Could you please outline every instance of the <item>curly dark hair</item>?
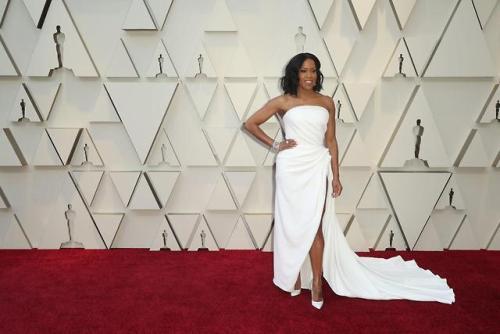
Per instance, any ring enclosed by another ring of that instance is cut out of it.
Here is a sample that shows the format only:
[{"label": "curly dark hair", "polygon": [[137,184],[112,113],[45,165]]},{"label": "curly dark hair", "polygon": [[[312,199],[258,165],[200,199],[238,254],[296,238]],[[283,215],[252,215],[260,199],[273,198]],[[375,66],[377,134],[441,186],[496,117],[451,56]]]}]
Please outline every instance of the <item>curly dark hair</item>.
[{"label": "curly dark hair", "polygon": [[299,53],[290,59],[285,69],[285,74],[280,80],[280,84],[282,89],[284,93],[296,96],[299,82],[299,71],[305,60],[312,59],[315,63],[317,75],[316,85],[312,89],[317,92],[321,91],[324,77],[320,70],[321,64],[318,58],[314,54],[308,53]]}]

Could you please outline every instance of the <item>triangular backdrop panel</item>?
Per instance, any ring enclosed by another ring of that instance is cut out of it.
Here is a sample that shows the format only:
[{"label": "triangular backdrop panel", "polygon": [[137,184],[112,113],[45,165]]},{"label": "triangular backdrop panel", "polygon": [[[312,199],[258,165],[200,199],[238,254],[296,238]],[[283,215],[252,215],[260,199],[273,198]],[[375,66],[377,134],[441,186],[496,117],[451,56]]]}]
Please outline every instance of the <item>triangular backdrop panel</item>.
[{"label": "triangular backdrop panel", "polygon": [[449,25],[425,74],[426,77],[490,77],[495,75],[495,69],[491,54],[479,24],[471,1],[461,1],[459,6]]},{"label": "triangular backdrop panel", "polygon": [[437,201],[449,177],[449,173],[399,173],[381,172],[380,174],[387,190],[389,196],[410,248],[413,248]]},{"label": "triangular backdrop panel", "polygon": [[156,27],[148,10],[144,0],[132,0],[126,17],[122,27],[122,29],[127,30],[156,30]]},{"label": "triangular backdrop panel", "polygon": [[71,69],[76,76],[87,77],[97,77],[98,74],[83,42],[62,0],[56,0],[51,2],[49,9],[36,46],[33,52],[31,60],[27,72],[27,76],[48,76],[50,71],[58,67],[58,59],[54,34],[56,33],[56,26],[60,25],[62,35],[58,35],[61,42],[60,50],[63,68]]},{"label": "triangular backdrop panel", "polygon": [[177,83],[166,82],[144,83],[122,82],[113,82],[106,85],[108,91],[133,144],[142,163],[144,163],[169,105],[172,97],[177,87]]}]

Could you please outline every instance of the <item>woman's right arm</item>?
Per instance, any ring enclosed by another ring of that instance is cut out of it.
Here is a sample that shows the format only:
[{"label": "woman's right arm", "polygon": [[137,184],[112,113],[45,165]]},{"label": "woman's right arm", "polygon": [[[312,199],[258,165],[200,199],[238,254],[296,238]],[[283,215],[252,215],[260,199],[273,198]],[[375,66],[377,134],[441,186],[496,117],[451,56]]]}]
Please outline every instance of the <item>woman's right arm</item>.
[{"label": "woman's right arm", "polygon": [[[244,123],[244,127],[254,136],[262,142],[272,147],[274,139],[270,137],[260,128],[260,124],[264,123],[271,117],[275,114],[283,110],[284,100],[284,96],[280,96],[270,100],[261,108],[248,118],[246,122]],[[289,139],[287,143],[284,142],[279,145],[279,150],[295,146],[295,140]]]}]

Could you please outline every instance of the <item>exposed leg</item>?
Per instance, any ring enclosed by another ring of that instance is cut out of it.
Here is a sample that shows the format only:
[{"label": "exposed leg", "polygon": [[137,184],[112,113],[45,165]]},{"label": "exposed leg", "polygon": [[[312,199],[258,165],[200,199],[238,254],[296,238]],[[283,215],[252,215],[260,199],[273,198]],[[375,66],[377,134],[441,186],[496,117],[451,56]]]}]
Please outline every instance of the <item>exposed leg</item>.
[{"label": "exposed leg", "polygon": [[324,242],[323,235],[320,226],[314,240],[309,253],[310,254],[311,262],[313,277],[312,288],[311,292],[314,301],[322,301],[322,264],[323,256]]},{"label": "exposed leg", "polygon": [[[311,291],[312,295],[312,299],[315,301],[319,301],[323,300],[322,291],[322,267],[324,244],[324,240],[322,230],[322,222],[325,211],[326,205],[326,197],[329,194],[325,193],[325,201],[323,208],[321,220],[320,224],[309,252],[311,262],[313,277],[312,287]],[[327,192],[328,186],[328,180],[327,180],[325,192]]]}]

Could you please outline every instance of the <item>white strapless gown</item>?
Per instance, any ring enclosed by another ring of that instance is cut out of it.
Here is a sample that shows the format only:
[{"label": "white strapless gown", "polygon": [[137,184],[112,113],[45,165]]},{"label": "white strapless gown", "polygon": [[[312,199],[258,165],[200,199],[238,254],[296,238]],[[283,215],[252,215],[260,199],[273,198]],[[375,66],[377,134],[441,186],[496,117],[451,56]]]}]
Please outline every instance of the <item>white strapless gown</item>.
[{"label": "white strapless gown", "polygon": [[325,244],[323,259],[323,276],[335,293],[342,296],[381,300],[392,299],[405,299],[421,301],[434,301],[451,304],[455,299],[453,290],[447,285],[447,281],[430,271],[418,267],[414,260],[404,261],[400,255],[388,259],[360,257],[351,249],[338,222],[335,211],[335,200],[331,195],[332,191],[331,186],[332,175],[330,154],[324,143],[329,114],[327,110],[320,106],[304,105],[291,108],[282,118],[286,138],[297,140],[297,146],[277,153],[276,162],[275,224],[274,229],[274,284],[286,291],[292,291],[299,272],[301,273],[302,288],[311,289],[312,281],[311,265],[308,253],[320,224],[326,195],[326,207],[322,225]]}]

